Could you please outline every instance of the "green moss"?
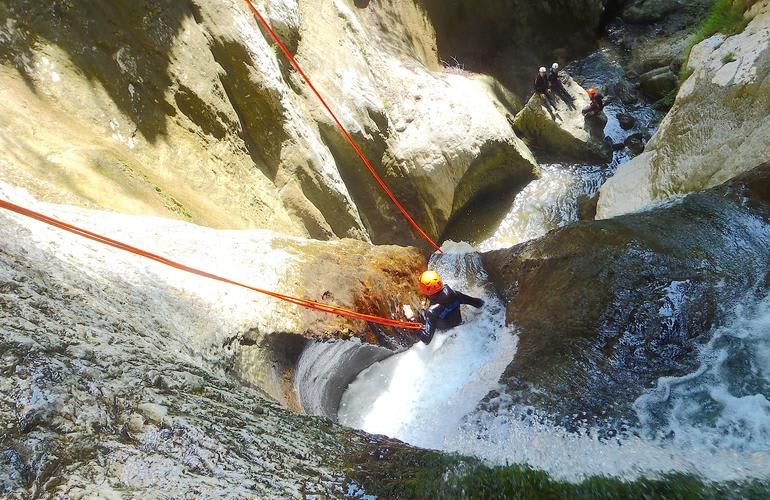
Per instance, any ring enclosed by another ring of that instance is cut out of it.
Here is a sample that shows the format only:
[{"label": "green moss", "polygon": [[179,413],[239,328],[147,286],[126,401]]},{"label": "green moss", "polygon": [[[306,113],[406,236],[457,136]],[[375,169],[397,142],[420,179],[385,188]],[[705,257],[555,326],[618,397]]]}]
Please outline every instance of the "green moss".
[{"label": "green moss", "polygon": [[737,60],[736,57],[735,53],[731,51],[724,55],[721,60],[723,64],[728,64]]},{"label": "green moss", "polygon": [[[689,59],[690,53],[693,47],[704,40],[718,33],[722,33],[729,36],[740,32],[744,30],[749,21],[743,14],[758,0],[716,0],[710,11],[709,15],[706,19],[695,31],[685,53],[686,54],[685,61]],[[680,73],[680,82],[684,82],[692,73],[685,62]]]},{"label": "green moss", "polygon": [[364,478],[360,468],[351,475],[363,485],[368,493],[388,498],[499,499],[581,498],[592,499],[661,498],[691,499],[728,498],[766,498],[770,493],[770,486],[757,481],[741,482],[707,483],[695,476],[684,474],[672,474],[654,479],[643,478],[635,481],[626,481],[604,477],[591,477],[578,484],[556,481],[546,473],[526,466],[507,466],[489,467],[476,460],[463,457],[406,449],[389,455],[382,463],[381,468]]},{"label": "green moss", "polygon": [[678,88],[667,93],[657,101],[653,104],[655,108],[661,110],[666,110],[670,109],[673,105],[675,101],[676,97],[678,93]]},{"label": "green moss", "polygon": [[680,82],[682,83],[688,79],[694,72],[695,70],[685,64],[686,65],[683,65],[680,71],[679,78]]}]

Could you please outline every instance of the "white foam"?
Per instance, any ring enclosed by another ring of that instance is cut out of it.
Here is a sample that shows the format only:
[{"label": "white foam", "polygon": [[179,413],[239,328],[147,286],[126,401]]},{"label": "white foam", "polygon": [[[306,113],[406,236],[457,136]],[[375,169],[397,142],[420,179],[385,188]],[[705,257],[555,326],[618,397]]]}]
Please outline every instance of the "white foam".
[{"label": "white foam", "polygon": [[393,436],[418,446],[441,449],[462,427],[464,417],[473,412],[480,400],[497,385],[498,379],[515,353],[516,339],[513,331],[505,326],[504,308],[485,283],[485,277],[477,255],[448,252],[451,247],[456,252],[462,245],[445,247],[446,255],[432,259],[431,266],[441,274],[450,286],[485,299],[486,305],[479,311],[463,305],[464,324],[448,332],[438,332],[430,345],[417,344],[412,348],[374,365],[360,374],[344,395],[338,416],[342,423],[372,433]]},{"label": "white foam", "polygon": [[515,199],[508,213],[493,236],[481,243],[480,250],[486,251],[509,247],[544,235],[549,231],[578,220],[578,200],[581,196],[594,193],[604,181],[603,167],[595,166],[570,166],[541,164],[541,177],[527,185]]},{"label": "white foam", "polygon": [[[503,305],[484,289],[485,274],[475,255],[448,252],[430,263],[453,285],[470,293],[484,294],[487,304],[482,312],[464,311],[466,323],[447,333],[439,333],[430,346],[419,345],[366,369],[345,393],[339,414],[341,423],[373,433],[388,435],[418,446],[477,456],[494,465],[525,464],[547,472],[557,479],[577,482],[591,476],[610,476],[630,480],[676,472],[692,473],[712,482],[770,477],[770,298],[755,309],[739,311],[734,323],[718,331],[701,355],[703,366],[685,377],[661,378],[657,388],[637,400],[635,407],[642,425],[621,438],[603,439],[595,428],[570,433],[532,410],[516,406],[496,382],[515,354],[516,334],[505,326]],[[668,291],[668,301],[661,311],[662,319],[678,306],[688,282],[673,282]],[[493,399],[490,411],[478,403],[495,388],[503,394]],[[747,360],[740,367],[726,368],[742,356]],[[444,250],[459,250],[464,244],[449,244]]]}]

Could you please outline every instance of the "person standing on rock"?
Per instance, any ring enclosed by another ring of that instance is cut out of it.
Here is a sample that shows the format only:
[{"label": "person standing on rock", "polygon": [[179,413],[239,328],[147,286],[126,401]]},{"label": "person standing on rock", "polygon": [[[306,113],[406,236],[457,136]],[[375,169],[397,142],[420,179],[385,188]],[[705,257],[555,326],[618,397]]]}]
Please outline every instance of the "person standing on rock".
[{"label": "person standing on rock", "polygon": [[[462,317],[460,307],[463,303],[480,309],[484,304],[483,299],[471,297],[455,290],[444,284],[439,274],[430,270],[422,274],[420,280],[421,291],[427,296],[430,302],[430,306],[421,312],[424,322],[424,327],[419,333],[421,341],[427,345],[431,342],[436,330],[447,330],[462,324]],[[404,311],[407,317],[415,318],[410,306],[404,305]]]},{"label": "person standing on rock", "polygon": [[535,80],[534,87],[535,92],[539,97],[543,105],[549,112],[554,120],[555,120],[553,109],[557,108],[552,93],[551,85],[545,67],[541,67]]},{"label": "person standing on rock", "polygon": [[554,62],[551,69],[548,73],[548,78],[552,92],[558,94],[570,108],[575,109],[573,103],[575,99],[568,91],[559,77],[559,64]]},{"label": "person standing on rock", "polygon": [[604,97],[595,88],[589,88],[587,92],[590,98],[590,104],[581,110],[585,118],[586,127],[590,135],[600,141],[604,136],[604,129],[608,120],[604,112]]},{"label": "person standing on rock", "polygon": [[583,108],[582,112],[586,119],[596,118],[600,116],[603,112],[604,106],[604,99],[603,95],[598,92],[595,88],[589,88],[587,92],[590,98],[590,104],[584,108]]}]

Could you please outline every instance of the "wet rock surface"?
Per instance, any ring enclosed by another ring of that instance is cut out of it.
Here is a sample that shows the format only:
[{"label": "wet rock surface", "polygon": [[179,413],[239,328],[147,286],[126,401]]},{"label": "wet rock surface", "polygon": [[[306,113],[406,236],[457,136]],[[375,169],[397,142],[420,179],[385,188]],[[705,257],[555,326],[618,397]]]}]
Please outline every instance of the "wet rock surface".
[{"label": "wet rock surface", "polygon": [[697,367],[697,353],[715,326],[724,322],[732,307],[762,286],[768,263],[770,197],[768,192],[770,165],[763,165],[748,175],[706,192],[697,193],[644,213],[628,215],[605,221],[579,223],[510,249],[483,254],[483,261],[507,305],[508,321],[520,328],[518,352],[502,379],[514,402],[543,410],[571,429],[585,420],[589,423],[634,419],[630,404],[662,376],[682,376]]},{"label": "wet rock surface", "polygon": [[598,218],[606,218],[640,209],[662,199],[716,186],[770,158],[770,15],[770,2],[757,2],[748,13],[753,19],[742,33],[732,36],[716,35],[695,46],[687,64],[694,72],[682,85],[672,108],[643,154],[619,168],[616,174],[602,187],[598,208]]},{"label": "wet rock surface", "polygon": [[[304,350],[316,341],[357,338],[367,344],[396,348],[412,344],[416,339],[407,332],[311,311],[254,292],[186,274],[131,254],[115,250],[26,219],[2,213],[4,236],[2,241],[20,251],[39,248],[56,256],[57,248],[69,249],[59,257],[65,264],[86,270],[99,282],[107,280],[109,293],[126,301],[124,314],[142,315],[145,300],[185,331],[189,342],[229,364],[237,376],[290,407],[302,412],[294,370]],[[323,242],[288,237],[264,231],[242,232],[217,231],[177,221],[153,218],[142,218],[40,203],[23,193],[0,183],[0,196],[194,267],[264,289],[386,317],[404,318],[399,305],[405,301],[416,307],[419,302],[416,279],[424,267],[423,255],[415,249],[396,247],[377,247],[355,240]],[[72,273],[54,269],[50,273],[55,280],[66,283],[72,279]],[[43,256],[35,263],[42,269],[47,267]]]},{"label": "wet rock surface", "polygon": [[[269,497],[335,496],[363,489],[349,477],[355,468],[380,468],[369,438],[320,419],[311,419],[290,410],[293,381],[270,359],[238,366],[254,346],[263,344],[263,352],[270,352],[269,340],[288,350],[292,336],[310,343],[303,336],[367,335],[368,328],[325,315],[310,314],[222,285],[213,284],[22,218],[0,212],[0,479],[0,496],[85,498],[123,496]],[[24,204],[129,241],[144,240],[154,251],[203,268],[215,266],[226,275],[299,295],[335,302],[352,299],[380,258],[375,248],[362,251],[361,242],[310,243],[277,235],[270,250],[264,234],[213,231],[176,221],[109,214],[53,205],[42,206],[27,197]],[[393,248],[393,272],[413,274],[409,261],[422,265],[419,254]],[[378,289],[363,294],[362,303],[346,304],[364,310],[374,307],[389,287],[378,271]],[[312,255],[307,245],[333,245],[334,250],[302,271],[294,266]],[[325,274],[336,271],[353,286],[312,289],[330,284]],[[365,258],[363,267],[341,271],[342,260]],[[19,192],[0,185],[0,197],[21,201]],[[387,443],[389,453],[397,455],[407,448],[398,442]],[[411,450],[412,459],[421,460],[432,453]],[[404,291],[389,290],[395,295],[408,296]]]},{"label": "wet rock surface", "polygon": [[636,118],[628,114],[622,113],[618,113],[616,116],[621,127],[625,130],[630,130],[635,126],[636,122]]}]

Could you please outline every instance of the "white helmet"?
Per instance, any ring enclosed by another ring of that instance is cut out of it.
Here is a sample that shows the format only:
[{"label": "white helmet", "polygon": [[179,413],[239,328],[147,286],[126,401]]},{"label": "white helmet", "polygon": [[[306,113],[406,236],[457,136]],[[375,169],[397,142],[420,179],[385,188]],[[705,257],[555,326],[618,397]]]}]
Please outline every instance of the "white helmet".
[{"label": "white helmet", "polygon": [[553,63],[552,67],[554,70],[558,70],[559,68],[559,64],[557,63]]},{"label": "white helmet", "polygon": [[546,68],[544,67],[540,67],[539,72],[544,73],[546,72]]}]

